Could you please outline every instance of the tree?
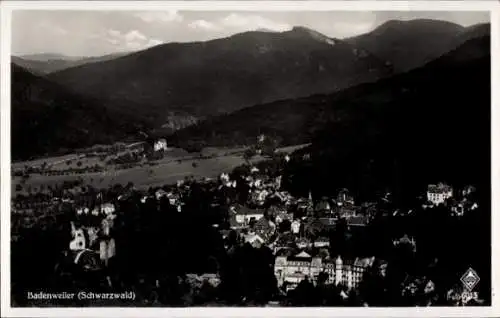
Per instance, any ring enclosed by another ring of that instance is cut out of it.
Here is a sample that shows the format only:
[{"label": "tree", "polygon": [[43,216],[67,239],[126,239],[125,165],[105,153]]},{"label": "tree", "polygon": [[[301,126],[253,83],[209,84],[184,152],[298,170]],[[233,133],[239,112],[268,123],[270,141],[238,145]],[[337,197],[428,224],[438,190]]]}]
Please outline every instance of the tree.
[{"label": "tree", "polygon": [[244,151],[243,156],[244,160],[248,163],[252,158],[255,154],[255,150],[251,148],[248,148],[248,149]]},{"label": "tree", "polygon": [[295,306],[314,306],[319,299],[316,295],[315,289],[313,284],[307,276],[305,279],[300,282],[294,291],[292,298]]},{"label": "tree", "polygon": [[279,230],[281,233],[288,232],[291,230],[291,222],[288,220],[283,220],[279,225]]},{"label": "tree", "polygon": [[17,184],[15,188],[16,191],[18,192],[22,190],[22,186],[19,184]]},{"label": "tree", "polygon": [[275,139],[269,138],[267,138],[263,141],[262,146],[262,151],[263,155],[269,156],[273,156],[277,148],[277,142]]}]

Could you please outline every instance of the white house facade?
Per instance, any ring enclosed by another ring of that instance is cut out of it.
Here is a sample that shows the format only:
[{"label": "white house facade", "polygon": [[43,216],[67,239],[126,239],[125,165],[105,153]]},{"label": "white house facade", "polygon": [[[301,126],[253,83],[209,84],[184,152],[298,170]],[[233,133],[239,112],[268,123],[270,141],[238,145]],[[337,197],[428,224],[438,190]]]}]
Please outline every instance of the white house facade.
[{"label": "white house facade", "polygon": [[441,183],[440,184],[434,185],[432,184],[428,186],[427,195],[427,200],[431,202],[435,205],[443,204],[445,201],[453,196],[453,190],[451,186]]},{"label": "white house facade", "polygon": [[280,287],[287,283],[287,290],[294,289],[303,280],[307,278],[315,284],[320,273],[324,273],[328,274],[327,284],[344,285],[350,289],[356,288],[362,280],[364,272],[373,265],[374,258],[362,259],[357,259],[353,262],[345,263],[340,256],[334,261],[329,260],[325,261],[319,257],[312,257],[304,251],[297,255],[290,257],[278,256],[275,261],[274,272]]},{"label": "white house facade", "polygon": [[167,143],[166,139],[160,139],[154,143],[154,151],[167,150]]}]

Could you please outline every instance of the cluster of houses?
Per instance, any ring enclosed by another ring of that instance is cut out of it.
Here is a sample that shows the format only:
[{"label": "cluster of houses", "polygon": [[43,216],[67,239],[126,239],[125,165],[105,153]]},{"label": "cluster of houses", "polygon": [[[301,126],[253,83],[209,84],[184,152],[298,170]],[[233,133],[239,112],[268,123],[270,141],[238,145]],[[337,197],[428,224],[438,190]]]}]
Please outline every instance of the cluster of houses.
[{"label": "cluster of houses", "polygon": [[69,251],[75,264],[88,271],[92,271],[101,269],[107,265],[110,259],[116,255],[116,250],[115,241],[112,233],[116,216],[116,210],[114,204],[110,203],[101,203],[91,210],[85,207],[76,208],[76,213],[77,217],[76,222],[71,220],[71,239],[69,243]]},{"label": "cluster of houses", "polygon": [[175,206],[178,212],[182,212],[182,206],[184,205],[178,192],[170,191],[166,191],[162,189],[160,189],[155,192],[154,196],[143,196],[140,201],[145,204],[148,199],[153,198],[159,201],[163,198],[167,198],[169,202],[170,205]]},{"label": "cluster of houses", "polygon": [[[293,290],[303,279],[316,283],[320,274],[327,275],[326,283],[345,286],[349,289],[356,289],[363,279],[364,273],[375,266],[382,268],[385,263],[372,257],[366,258],[343,259],[340,255],[330,258],[328,233],[342,221],[349,230],[361,229],[370,223],[370,204],[357,205],[353,197],[347,189],[342,189],[333,197],[323,197],[314,201],[311,193],[306,197],[296,198],[286,191],[281,190],[281,176],[273,177],[266,176],[256,168],[252,168],[247,176],[234,180],[226,173],[222,173],[217,180],[208,180],[216,184],[215,189],[236,188],[239,182],[244,182],[249,190],[247,203],[229,203],[227,212],[229,228],[236,232],[240,243],[247,243],[256,248],[267,245],[275,254],[274,271],[279,287],[286,291]],[[88,224],[71,222],[72,239],[69,243],[69,250],[72,254],[74,262],[89,270],[101,268],[117,253],[112,233],[113,225],[117,213],[115,204],[103,201],[101,196],[101,202],[91,209],[87,207],[77,207],[75,211],[77,218],[91,217],[93,221]],[[466,201],[475,190],[469,186],[461,192],[461,201],[454,201],[452,188],[444,184],[428,185],[427,194],[428,205],[452,204],[452,211],[457,212],[459,207],[477,208],[477,204]],[[176,207],[178,212],[182,213],[183,201],[182,190],[189,186],[182,181],[169,190],[161,189],[143,196],[141,202],[146,203],[148,199],[159,200],[166,198],[171,206]],[[409,244],[416,253],[416,243],[413,237],[405,236],[393,241],[393,245]],[[214,276],[209,279],[212,285],[218,285],[218,274],[209,274]],[[207,279],[193,276],[189,278],[198,281]],[[222,233],[225,237],[229,233],[226,227]],[[116,197],[118,201],[125,199],[124,195]]]},{"label": "cluster of houses", "polygon": [[452,213],[456,216],[463,216],[466,212],[475,210],[479,207],[477,203],[474,199],[471,199],[471,195],[475,193],[476,189],[472,186],[466,186],[456,195],[454,195],[452,186],[443,183],[439,183],[437,184],[432,184],[428,185],[427,193],[426,194],[427,202],[423,204],[423,208],[429,208],[443,205],[449,207]]},{"label": "cluster of houses", "polygon": [[[341,189],[335,198],[324,197],[314,203],[311,192],[307,198],[296,198],[281,189],[281,177],[271,178],[261,174],[256,168],[252,168],[249,175],[244,179],[250,189],[248,205],[234,204],[229,207],[229,221],[231,229],[237,231],[242,243],[247,243],[256,248],[263,246],[271,248],[276,256],[274,270],[278,283],[278,287],[282,287],[285,292],[294,289],[301,280],[308,279],[315,283],[320,272],[328,275],[327,283],[343,285],[350,289],[358,286],[362,279],[364,272],[374,264],[374,258],[347,260],[343,260],[340,256],[333,260],[329,258],[328,251],[331,242],[327,236],[330,229],[334,229],[339,220],[344,219],[348,227],[362,227],[368,225],[369,217],[361,212],[361,207],[355,205],[354,199],[347,189]],[[229,187],[236,186],[227,174],[222,174],[220,178],[223,184]],[[314,257],[307,253],[312,248],[323,249],[326,253],[318,253]],[[287,230],[283,231],[277,229],[287,221]],[[299,249],[299,253],[289,256],[291,250]]]},{"label": "cluster of houses", "polygon": [[375,264],[375,258],[357,258],[353,260],[343,260],[340,255],[335,259],[317,257],[313,257],[304,251],[292,256],[277,256],[275,262],[274,271],[279,287],[287,291],[295,289],[300,282],[306,279],[314,283],[316,283],[321,272],[326,275],[326,284],[342,285],[349,289],[354,289],[358,287],[362,280],[365,272]]},{"label": "cluster of houses", "polygon": [[[294,198],[288,193],[279,189],[279,177],[275,180],[257,178],[250,176],[245,179],[250,184],[250,205],[232,205],[229,210],[231,228],[239,232],[243,242],[248,243],[255,247],[268,246],[274,251],[276,257],[274,270],[279,286],[288,291],[295,288],[300,281],[307,279],[315,283],[320,273],[328,274],[328,283],[346,286],[349,289],[357,288],[366,270],[373,266],[374,258],[343,260],[340,255],[334,260],[330,259],[328,251],[331,241],[323,234],[336,227],[340,219],[345,221],[348,229],[365,227],[371,221],[370,204],[356,205],[353,197],[347,189],[341,189],[335,198],[324,197],[314,203],[310,193],[308,198]],[[467,186],[462,192],[461,201],[454,200],[452,187],[441,183],[428,186],[427,199],[430,206],[449,204],[452,212],[459,216],[463,214],[464,209],[459,210],[466,205],[473,211],[478,205],[469,201],[468,196],[476,190]],[[404,236],[393,241],[393,246],[405,245],[410,246],[415,254],[417,246],[414,237]],[[277,230],[281,223],[286,221],[290,222],[288,231],[282,234]],[[312,248],[322,249],[327,252],[312,256],[306,252]],[[233,186],[227,175],[220,176],[228,186]],[[302,252],[290,255],[290,245]],[[267,204],[271,198],[275,199],[271,205]],[[259,171],[251,170],[254,175]],[[390,194],[385,197],[387,201]]]},{"label": "cluster of houses", "polygon": [[154,151],[166,151],[167,149],[167,140],[162,138],[155,141],[153,147]]},{"label": "cluster of houses", "polygon": [[137,142],[130,144],[125,147],[127,151],[136,152],[141,152],[139,153],[145,152],[148,148],[152,146],[152,148],[155,152],[162,151],[166,151],[167,149],[167,143],[166,139],[162,138],[161,138],[151,142],[151,144],[147,142],[141,141],[143,142]]}]

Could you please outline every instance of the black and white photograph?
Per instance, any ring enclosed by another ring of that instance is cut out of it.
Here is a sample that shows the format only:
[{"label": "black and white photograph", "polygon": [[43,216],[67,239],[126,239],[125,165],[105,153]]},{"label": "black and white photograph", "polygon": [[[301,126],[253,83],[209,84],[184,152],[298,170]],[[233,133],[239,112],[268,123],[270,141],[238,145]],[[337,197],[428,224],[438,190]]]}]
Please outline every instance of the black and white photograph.
[{"label": "black and white photograph", "polygon": [[242,307],[249,308],[377,308],[458,307],[491,308],[485,313],[494,314],[495,282],[493,217],[494,175],[499,172],[493,161],[492,33],[498,35],[494,6],[481,9],[434,6],[400,9],[365,7],[306,6],[308,2],[270,7],[263,0],[224,7],[224,1],[152,8],[142,5],[100,9],[89,1],[86,6],[71,6],[68,0],[45,6],[40,0],[34,9],[7,0],[2,5],[3,31],[2,68],[2,303],[11,315],[18,309],[79,308],[150,308]]}]

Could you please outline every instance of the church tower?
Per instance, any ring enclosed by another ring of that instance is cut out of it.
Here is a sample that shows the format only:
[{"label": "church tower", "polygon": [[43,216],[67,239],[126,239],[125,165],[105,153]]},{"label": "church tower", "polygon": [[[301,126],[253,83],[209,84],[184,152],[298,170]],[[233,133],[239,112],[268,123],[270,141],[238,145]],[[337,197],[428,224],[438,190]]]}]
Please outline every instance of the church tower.
[{"label": "church tower", "polygon": [[343,267],[343,262],[339,254],[335,262],[335,285],[339,285],[342,281]]},{"label": "church tower", "polygon": [[111,234],[112,220],[106,218],[102,222],[102,235],[100,239],[99,250],[101,262],[102,260],[107,267],[109,259],[115,256],[116,251],[115,250],[115,242],[114,238],[112,238]]}]

